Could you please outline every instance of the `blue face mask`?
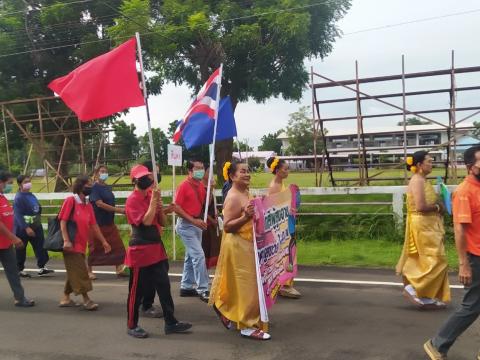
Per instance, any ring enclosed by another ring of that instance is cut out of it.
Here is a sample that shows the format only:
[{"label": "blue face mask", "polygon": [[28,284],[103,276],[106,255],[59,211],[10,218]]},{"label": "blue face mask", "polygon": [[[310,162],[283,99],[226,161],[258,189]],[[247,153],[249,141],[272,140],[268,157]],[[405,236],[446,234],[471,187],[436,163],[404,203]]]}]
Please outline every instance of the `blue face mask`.
[{"label": "blue face mask", "polygon": [[106,181],[108,179],[109,175],[108,173],[103,173],[99,175],[99,179],[102,181]]},{"label": "blue face mask", "polygon": [[13,184],[9,183],[7,183],[6,185],[5,183],[4,191],[2,192],[6,193],[4,194],[11,193],[13,189]]},{"label": "blue face mask", "polygon": [[193,171],[193,175],[192,175],[194,179],[198,180],[202,180],[205,174],[205,170],[203,169],[199,170],[195,170]]}]

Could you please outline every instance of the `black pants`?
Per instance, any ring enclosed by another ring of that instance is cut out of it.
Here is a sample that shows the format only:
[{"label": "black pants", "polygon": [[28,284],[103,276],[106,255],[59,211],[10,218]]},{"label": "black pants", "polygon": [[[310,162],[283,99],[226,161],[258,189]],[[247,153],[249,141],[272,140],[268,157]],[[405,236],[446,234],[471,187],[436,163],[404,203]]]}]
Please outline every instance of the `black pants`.
[{"label": "black pants", "polygon": [[145,290],[153,286],[158,294],[163,312],[165,323],[168,325],[174,325],[177,321],[174,316],[174,305],[170,288],[170,281],[168,275],[169,265],[168,260],[164,260],[149,266],[140,268],[130,268],[129,292],[127,304],[128,322],[128,328],[132,329],[138,326],[139,310],[143,298]]},{"label": "black pants", "polygon": [[25,267],[26,253],[26,248],[29,241],[32,246],[35,256],[37,260],[37,265],[39,269],[43,268],[49,260],[48,252],[43,248],[44,242],[44,234],[41,225],[38,227],[32,227],[35,233],[35,237],[31,237],[25,234],[19,237],[24,243],[24,248],[16,250],[17,263],[18,271],[23,271]]},{"label": "black pants", "polygon": [[142,305],[143,310],[145,311],[149,309],[153,306],[155,298],[156,290],[154,284],[149,283],[144,285],[144,287]]},{"label": "black pants", "polygon": [[447,320],[441,328],[436,336],[432,340],[432,342],[439,352],[446,354],[456,340],[480,315],[480,256],[468,254],[470,264],[472,271],[472,282],[466,289],[463,300],[460,306]]}]

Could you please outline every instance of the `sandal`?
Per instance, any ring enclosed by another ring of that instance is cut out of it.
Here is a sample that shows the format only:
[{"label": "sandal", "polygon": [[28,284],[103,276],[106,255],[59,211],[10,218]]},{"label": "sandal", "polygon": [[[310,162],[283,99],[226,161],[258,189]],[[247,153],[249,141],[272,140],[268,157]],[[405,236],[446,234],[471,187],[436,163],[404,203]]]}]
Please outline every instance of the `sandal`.
[{"label": "sandal", "polygon": [[249,328],[251,329],[242,329],[241,332],[241,336],[256,340],[267,340],[271,339],[271,335],[259,329],[255,329]]},{"label": "sandal", "polygon": [[64,307],[62,308],[69,307],[77,307],[81,304],[79,304],[72,300],[68,301],[70,302],[61,302],[59,303],[59,307]]},{"label": "sandal", "polygon": [[15,306],[20,307],[33,307],[35,305],[35,301],[33,300],[28,299],[24,299],[21,301],[15,301]]},{"label": "sandal", "polygon": [[213,308],[215,312],[219,318],[223,326],[228,330],[230,330],[232,327],[232,322],[222,314],[221,313],[215,305],[213,305]]},{"label": "sandal", "polygon": [[88,311],[96,311],[98,309],[99,305],[95,303],[91,300],[87,301],[89,302],[83,304],[83,308]]}]

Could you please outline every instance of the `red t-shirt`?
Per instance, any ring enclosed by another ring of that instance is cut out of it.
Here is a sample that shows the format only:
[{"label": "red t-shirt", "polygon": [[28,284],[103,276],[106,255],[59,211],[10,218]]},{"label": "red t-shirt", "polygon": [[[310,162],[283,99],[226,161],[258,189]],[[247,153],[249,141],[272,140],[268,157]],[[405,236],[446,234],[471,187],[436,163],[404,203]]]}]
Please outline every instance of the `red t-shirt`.
[{"label": "red t-shirt", "polygon": [[185,179],[179,186],[176,193],[175,203],[180,206],[183,210],[191,216],[195,218],[200,218],[204,209],[204,206],[206,198],[206,190],[202,182],[189,179]]},{"label": "red t-shirt", "polygon": [[[13,209],[9,202],[2,193],[0,195],[0,221],[6,226],[9,231],[13,232],[14,218],[14,214]],[[0,249],[9,249],[12,245],[12,241],[7,237],[3,235],[0,235]]]},{"label": "red t-shirt", "polygon": [[85,254],[88,240],[91,235],[91,226],[96,224],[96,222],[93,208],[91,204],[79,202],[75,196],[72,196],[65,199],[58,217],[61,220],[67,221],[70,220],[70,215],[73,205],[75,208],[72,220],[77,224],[77,232],[74,240],[73,241],[73,251],[79,253]]},{"label": "red t-shirt", "polygon": [[453,219],[455,223],[466,224],[466,233],[467,251],[472,254],[480,256],[480,182],[474,177],[470,175],[459,185],[453,195],[453,200],[452,204],[453,208]]},{"label": "red t-shirt", "polygon": [[[142,245],[129,245],[126,255],[125,264],[130,267],[145,267],[164,260],[168,258],[160,238],[159,238],[157,243]],[[141,226],[145,215],[148,210],[153,192],[150,191],[145,194],[138,190],[134,190],[127,199],[125,205],[126,218],[129,224],[136,227]],[[158,230],[158,234],[161,234],[161,227],[156,216],[153,221],[152,225],[157,227]]]}]

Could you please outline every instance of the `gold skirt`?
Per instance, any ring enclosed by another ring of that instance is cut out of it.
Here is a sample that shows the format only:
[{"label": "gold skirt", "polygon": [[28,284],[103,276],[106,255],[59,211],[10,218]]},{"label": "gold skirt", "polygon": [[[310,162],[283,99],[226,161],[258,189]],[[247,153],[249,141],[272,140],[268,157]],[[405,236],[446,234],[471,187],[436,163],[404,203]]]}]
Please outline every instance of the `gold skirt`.
[{"label": "gold skirt", "polygon": [[399,261],[396,268],[397,273],[403,275],[406,279],[415,289],[418,297],[423,298],[439,299],[444,302],[450,302],[451,298],[448,276],[448,266],[444,244],[444,234],[443,219],[437,214],[428,215],[416,213],[408,213],[407,220],[404,247]]},{"label": "gold skirt", "polygon": [[268,332],[268,324],[260,321],[260,313],[258,292],[253,241],[245,239],[238,234],[224,233],[215,275],[210,294],[209,305],[215,305],[218,310],[227,318],[231,321],[236,323],[238,329],[253,328],[257,328]]}]

